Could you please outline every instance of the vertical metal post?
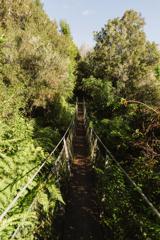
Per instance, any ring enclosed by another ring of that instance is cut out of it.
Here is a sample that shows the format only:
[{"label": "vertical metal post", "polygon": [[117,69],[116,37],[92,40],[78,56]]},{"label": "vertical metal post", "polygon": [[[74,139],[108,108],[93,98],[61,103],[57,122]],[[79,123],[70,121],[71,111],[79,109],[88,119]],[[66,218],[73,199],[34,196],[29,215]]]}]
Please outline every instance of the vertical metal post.
[{"label": "vertical metal post", "polygon": [[67,166],[69,172],[71,175],[71,170],[70,163],[69,154],[66,141],[64,137],[63,143],[64,141],[64,146],[66,158]]},{"label": "vertical metal post", "polygon": [[75,122],[77,120],[78,116],[78,97],[76,97],[76,103],[75,116]]},{"label": "vertical metal post", "polygon": [[91,154],[91,160],[93,160],[95,151],[96,151],[97,143],[97,138],[95,138],[92,149]]},{"label": "vertical metal post", "polygon": [[90,145],[92,148],[92,139],[93,133],[93,129],[92,128],[90,129],[89,138]]},{"label": "vertical metal post", "polygon": [[83,100],[83,118],[85,124],[86,116],[86,107],[84,97]]},{"label": "vertical metal post", "polygon": [[86,128],[87,127],[86,124],[87,121],[86,116],[87,116],[86,113],[86,105],[84,97],[83,99],[83,119],[85,127]]}]

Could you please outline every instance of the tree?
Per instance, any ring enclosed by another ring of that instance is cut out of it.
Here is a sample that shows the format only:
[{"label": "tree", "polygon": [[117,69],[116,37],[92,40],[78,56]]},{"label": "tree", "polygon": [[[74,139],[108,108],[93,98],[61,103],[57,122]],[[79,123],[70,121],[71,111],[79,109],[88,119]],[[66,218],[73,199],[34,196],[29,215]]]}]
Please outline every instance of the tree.
[{"label": "tree", "polygon": [[134,96],[138,88],[142,86],[154,85],[156,83],[156,79],[154,75],[154,71],[155,67],[158,63],[159,59],[159,53],[155,43],[151,43],[146,40],[145,34],[143,30],[144,24],[144,20],[141,15],[136,12],[131,10],[125,12],[122,18],[117,18],[109,21],[99,32],[95,33],[96,45],[93,52],[90,57],[91,63],[90,63],[95,77],[103,79],[106,81],[111,81],[113,86],[117,89],[117,93],[118,95],[126,97],[128,94]]},{"label": "tree", "polygon": [[61,20],[60,23],[60,29],[61,33],[70,38],[71,38],[71,33],[69,25],[65,20]]},{"label": "tree", "polygon": [[[88,103],[88,115],[90,119],[90,124],[93,126],[105,145],[107,146],[128,173],[143,190],[145,194],[149,197],[155,206],[159,209],[159,195],[158,191],[159,183],[159,164],[160,144],[158,140],[160,137],[159,112],[158,110],[160,97],[159,78],[159,63],[160,57],[159,52],[155,43],[151,43],[147,40],[143,29],[144,25],[144,19],[136,11],[130,10],[125,12],[122,18],[117,18],[109,21],[99,32],[95,33],[96,44],[94,49],[79,65],[78,84],[77,89],[83,91]],[[98,180],[97,190],[102,208],[102,221],[106,230],[106,240],[109,234],[109,239],[154,239],[158,240],[160,236],[158,221],[155,216],[151,216],[150,210],[144,206],[144,202],[139,201],[139,196],[132,187],[128,185],[121,172],[114,169],[115,165],[110,166],[106,165],[106,155],[104,155],[104,165],[101,166],[101,157],[99,155],[95,169]],[[124,226],[127,221],[127,228]]]},{"label": "tree", "polygon": [[[50,20],[43,9],[40,0],[6,0],[0,0],[0,150],[0,179],[1,183],[0,192],[0,215],[3,212],[19,191],[21,187],[25,185],[28,179],[53,149],[59,140],[61,135],[66,129],[71,119],[74,108],[69,104],[67,100],[72,97],[72,91],[74,87],[74,82],[73,78],[76,65],[76,52],[71,38],[59,32],[57,23]],[[45,170],[43,174],[36,178],[32,186],[26,191],[22,200],[18,202],[12,210],[1,223],[0,228],[0,239],[9,239],[12,235],[21,221],[23,226],[18,233],[16,239],[48,239],[50,234],[54,239],[52,226],[53,214],[56,205],[56,201],[61,198],[60,191],[56,188],[54,176],[44,187],[43,181],[47,179],[49,172]],[[36,196],[36,200],[33,208],[28,212],[29,207]],[[27,216],[23,222],[24,216]]]}]

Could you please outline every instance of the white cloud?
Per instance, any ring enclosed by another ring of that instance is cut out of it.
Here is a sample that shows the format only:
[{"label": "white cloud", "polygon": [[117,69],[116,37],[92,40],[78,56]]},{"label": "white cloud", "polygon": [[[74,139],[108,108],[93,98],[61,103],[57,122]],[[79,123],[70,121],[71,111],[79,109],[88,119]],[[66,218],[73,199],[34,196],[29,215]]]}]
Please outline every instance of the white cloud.
[{"label": "white cloud", "polygon": [[87,9],[83,11],[82,14],[82,15],[86,16],[95,14],[95,11]]}]

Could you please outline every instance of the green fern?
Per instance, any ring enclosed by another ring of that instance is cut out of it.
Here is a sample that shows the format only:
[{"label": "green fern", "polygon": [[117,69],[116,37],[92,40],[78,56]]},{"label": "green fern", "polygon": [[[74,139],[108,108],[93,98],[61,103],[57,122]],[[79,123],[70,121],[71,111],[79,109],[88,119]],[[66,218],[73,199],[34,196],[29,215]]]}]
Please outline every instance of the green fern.
[{"label": "green fern", "polygon": [[63,200],[60,190],[55,186],[57,185],[52,184],[54,185],[51,185],[47,186],[48,189],[50,193],[52,198],[59,201],[64,204],[65,204],[64,200]]}]

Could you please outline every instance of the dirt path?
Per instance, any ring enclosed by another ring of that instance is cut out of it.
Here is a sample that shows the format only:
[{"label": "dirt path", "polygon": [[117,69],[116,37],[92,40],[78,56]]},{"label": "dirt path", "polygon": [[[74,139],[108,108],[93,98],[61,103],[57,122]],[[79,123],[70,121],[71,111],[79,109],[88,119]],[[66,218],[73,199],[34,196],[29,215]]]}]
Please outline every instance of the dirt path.
[{"label": "dirt path", "polygon": [[88,148],[85,134],[85,130],[83,122],[83,105],[81,102],[78,106],[78,117],[76,133],[74,144],[75,159],[73,165],[72,169],[72,173],[69,197],[67,203],[67,208],[65,222],[65,226],[63,240],[103,240],[103,238],[100,225],[98,221],[98,214],[97,207],[95,199],[93,179],[92,170],[89,159],[88,154]]}]

